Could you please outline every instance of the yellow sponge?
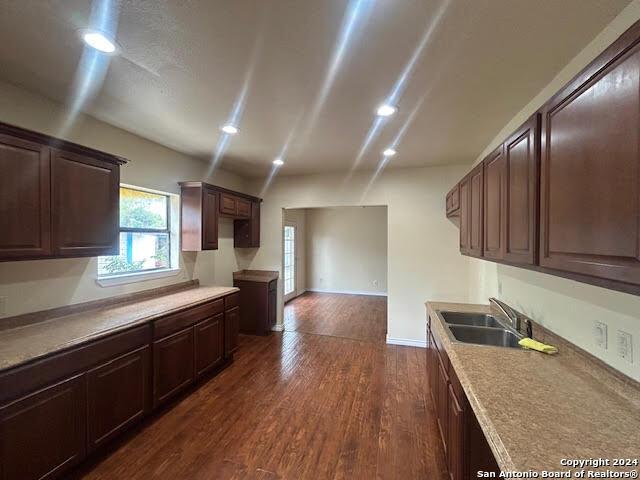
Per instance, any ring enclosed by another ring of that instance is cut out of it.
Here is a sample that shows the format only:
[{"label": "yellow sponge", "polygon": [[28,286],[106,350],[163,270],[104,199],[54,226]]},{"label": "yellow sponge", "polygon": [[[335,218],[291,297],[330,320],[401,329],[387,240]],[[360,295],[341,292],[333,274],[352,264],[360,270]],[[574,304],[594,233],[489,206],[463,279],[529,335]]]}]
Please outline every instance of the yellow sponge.
[{"label": "yellow sponge", "polygon": [[530,338],[524,338],[519,341],[519,345],[524,348],[539,351],[546,354],[556,354],[559,350],[554,346],[545,344],[537,341]]}]

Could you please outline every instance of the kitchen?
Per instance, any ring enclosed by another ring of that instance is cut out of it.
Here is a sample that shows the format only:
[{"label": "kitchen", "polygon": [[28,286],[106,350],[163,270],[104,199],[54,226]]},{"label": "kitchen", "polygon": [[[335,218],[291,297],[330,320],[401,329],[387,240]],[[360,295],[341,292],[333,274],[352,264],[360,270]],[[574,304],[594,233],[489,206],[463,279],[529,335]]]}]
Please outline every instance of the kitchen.
[{"label": "kitchen", "polygon": [[[330,2],[322,6],[277,1],[257,9],[252,2],[149,6],[139,2],[4,2],[1,12],[0,141],[0,478],[336,478],[477,478],[476,471],[562,471],[561,459],[628,459],[610,470],[637,471],[639,399],[638,135],[640,1],[492,2]],[[386,213],[386,272],[380,292],[344,287],[341,292],[309,292],[285,300],[284,228],[286,211],[382,206]],[[284,314],[314,295],[333,303],[330,311],[311,311],[316,318],[337,317],[366,326],[372,302],[385,303],[386,336],[359,339],[287,329]],[[527,335],[559,351],[554,356],[520,348]],[[337,300],[350,302],[349,314],[340,316]]]}]

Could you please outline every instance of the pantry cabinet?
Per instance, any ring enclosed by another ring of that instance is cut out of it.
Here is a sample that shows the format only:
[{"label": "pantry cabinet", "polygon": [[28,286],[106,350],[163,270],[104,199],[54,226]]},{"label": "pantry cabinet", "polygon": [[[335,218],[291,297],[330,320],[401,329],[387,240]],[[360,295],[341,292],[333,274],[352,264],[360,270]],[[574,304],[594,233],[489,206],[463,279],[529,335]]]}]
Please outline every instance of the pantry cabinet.
[{"label": "pantry cabinet", "polygon": [[41,134],[0,123],[0,261],[48,258],[112,255],[118,252],[119,218],[119,168],[126,160],[112,155]]}]

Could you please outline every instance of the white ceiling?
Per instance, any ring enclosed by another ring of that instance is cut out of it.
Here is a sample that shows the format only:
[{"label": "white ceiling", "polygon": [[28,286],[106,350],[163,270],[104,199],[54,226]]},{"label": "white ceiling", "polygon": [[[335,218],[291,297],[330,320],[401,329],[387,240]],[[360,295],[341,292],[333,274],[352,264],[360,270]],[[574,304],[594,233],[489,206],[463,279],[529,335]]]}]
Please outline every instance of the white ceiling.
[{"label": "white ceiling", "polygon": [[[117,40],[122,50],[109,64],[99,64],[91,77],[77,30],[89,26],[92,2],[86,0],[2,0],[0,3],[0,78],[72,105],[75,99],[86,98],[75,104],[100,119],[209,162],[218,150],[222,167],[246,175],[259,176],[269,172],[271,162],[288,143],[282,172],[288,174],[375,168],[381,160],[380,152],[404,131],[389,167],[472,162],[504,124],[629,3],[629,0],[129,0],[115,3],[110,19],[117,20]],[[399,84],[397,104],[400,112],[382,124],[368,147],[356,161],[375,118],[374,109]],[[221,148],[219,127],[228,120],[246,84],[243,107],[238,122],[241,132]],[[95,89],[83,98],[79,93],[86,78]],[[100,65],[108,68],[101,82]]]}]

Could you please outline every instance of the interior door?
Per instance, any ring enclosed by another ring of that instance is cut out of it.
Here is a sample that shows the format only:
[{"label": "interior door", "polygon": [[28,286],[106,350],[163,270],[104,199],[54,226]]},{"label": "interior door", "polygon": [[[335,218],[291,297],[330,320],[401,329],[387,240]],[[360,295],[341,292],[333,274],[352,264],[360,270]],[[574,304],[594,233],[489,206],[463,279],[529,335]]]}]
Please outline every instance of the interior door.
[{"label": "interior door", "polygon": [[296,296],[296,226],[292,224],[286,224],[284,227],[284,283],[284,300],[285,302]]}]

